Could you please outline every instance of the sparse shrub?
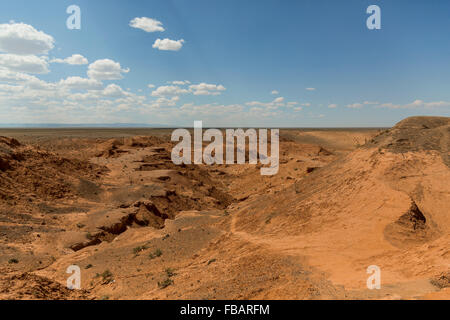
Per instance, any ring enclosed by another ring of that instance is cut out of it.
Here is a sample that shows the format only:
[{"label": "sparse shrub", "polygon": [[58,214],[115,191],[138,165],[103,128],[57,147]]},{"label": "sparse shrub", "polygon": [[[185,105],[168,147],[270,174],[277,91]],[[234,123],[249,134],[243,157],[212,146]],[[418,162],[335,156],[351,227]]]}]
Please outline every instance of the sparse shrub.
[{"label": "sparse shrub", "polygon": [[176,274],[173,269],[169,268],[168,268],[164,270],[166,271],[165,272],[168,278],[170,278],[176,275]]},{"label": "sparse shrub", "polygon": [[440,289],[449,288],[450,286],[450,272],[446,273],[444,273],[431,279],[430,282],[433,285],[439,288]]},{"label": "sparse shrub", "polygon": [[19,260],[15,258],[11,258],[13,259],[9,259],[8,263],[11,264],[18,264],[19,262]]},{"label": "sparse shrub", "polygon": [[149,259],[154,259],[158,257],[162,256],[162,251],[160,249],[156,249],[154,252],[150,253],[149,257],[151,258]]},{"label": "sparse shrub", "polygon": [[101,276],[104,284],[108,284],[112,282],[113,282],[114,278],[113,280],[113,274],[108,270],[104,271],[101,275],[98,276]]},{"label": "sparse shrub", "polygon": [[93,265],[92,264],[88,264],[85,268],[85,269],[89,269],[93,267]]},{"label": "sparse shrub", "polygon": [[133,253],[137,255],[138,253],[147,249],[149,248],[145,245],[143,245],[141,246],[136,247],[133,249]]},{"label": "sparse shrub", "polygon": [[172,279],[168,278],[161,282],[158,282],[158,286],[161,290],[162,289],[166,288],[174,283],[174,281]]}]

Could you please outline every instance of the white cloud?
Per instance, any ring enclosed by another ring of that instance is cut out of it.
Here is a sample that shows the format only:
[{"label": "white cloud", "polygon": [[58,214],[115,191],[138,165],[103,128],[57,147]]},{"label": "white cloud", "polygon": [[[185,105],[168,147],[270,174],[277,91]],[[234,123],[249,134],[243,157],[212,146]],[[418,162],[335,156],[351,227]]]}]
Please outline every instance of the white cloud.
[{"label": "white cloud", "polygon": [[187,81],[174,81],[170,82],[171,84],[178,85],[186,85],[191,83],[192,82],[185,80]]},{"label": "white cloud", "polygon": [[249,110],[249,114],[254,118],[255,116],[265,118],[273,117],[277,116],[277,113],[272,111],[268,111],[267,109],[260,107],[253,107]]},{"label": "white cloud", "polygon": [[317,88],[308,87],[310,88],[305,88],[305,90],[310,91],[315,91],[316,89]]},{"label": "white cloud", "polygon": [[446,101],[424,102],[426,101],[420,100],[416,100],[411,103],[407,104],[401,104],[385,103],[378,106],[383,108],[398,109],[409,109],[424,108],[428,109],[439,108],[449,108],[450,106],[450,102]]},{"label": "white cloud", "polygon": [[76,76],[74,77],[69,77],[66,79],[60,81],[59,84],[70,89],[81,90],[92,90],[101,89],[102,85],[101,81],[95,79],[83,78]]},{"label": "white cloud", "polygon": [[331,104],[327,106],[329,107],[327,108],[333,109],[338,107],[337,104]]},{"label": "white cloud", "polygon": [[161,86],[156,89],[156,90],[152,92],[152,96],[159,97],[171,95],[177,95],[189,93],[189,91],[185,89],[183,89],[177,86]]},{"label": "white cloud", "polygon": [[214,104],[196,105],[193,103],[189,103],[183,105],[180,109],[183,113],[180,115],[185,115],[201,117],[206,116],[211,116],[215,118],[218,116],[228,116],[232,113],[239,113],[243,112],[243,108],[240,104],[226,105]]},{"label": "white cloud", "polygon": [[194,85],[190,85],[189,87],[191,91],[195,95],[219,95],[223,92],[227,89],[222,85],[209,84],[205,83],[199,83],[201,84]]},{"label": "white cloud", "polygon": [[28,74],[27,74],[10,70],[8,68],[4,67],[0,67],[0,81],[11,82],[19,82],[28,81],[36,77],[33,76]]},{"label": "white cloud", "polygon": [[255,113],[257,113],[264,112],[264,108],[258,107],[252,107],[250,110],[250,112]]},{"label": "white cloud", "polygon": [[93,79],[100,80],[115,80],[122,79],[123,77],[122,73],[128,73],[130,69],[122,69],[120,63],[114,61],[109,59],[101,59],[103,60],[98,60],[88,66],[88,76]]},{"label": "white cloud", "polygon": [[148,88],[152,88],[150,89],[155,88],[155,85],[153,84],[148,84]]},{"label": "white cloud", "polygon": [[271,91],[271,94],[274,95],[278,95],[279,93],[279,91],[275,90]]},{"label": "white cloud", "polygon": [[362,108],[363,106],[363,104],[359,103],[353,103],[355,104],[350,104],[346,106],[347,108],[358,109]]},{"label": "white cloud", "polygon": [[247,102],[246,105],[249,106],[264,106],[267,104],[262,102],[256,101],[249,101],[251,102]]},{"label": "white cloud", "polygon": [[83,56],[79,54],[73,54],[72,56],[64,59],[54,59],[49,62],[56,63],[63,63],[71,65],[83,65],[88,64],[88,60]]},{"label": "white cloud", "polygon": [[27,55],[5,54],[0,54],[0,66],[12,71],[28,73],[37,74],[45,74],[49,72],[47,59],[44,57],[40,57],[33,55]]},{"label": "white cloud", "polygon": [[48,35],[41,31],[38,31],[30,25],[22,23],[10,23],[8,24],[0,24],[0,51],[8,53],[23,55],[29,55],[46,54],[54,48],[54,40],[52,36]]},{"label": "white cloud", "polygon": [[275,99],[274,102],[275,103],[282,103],[284,101],[284,97],[279,97]]},{"label": "white cloud", "polygon": [[153,106],[164,107],[174,107],[179,100],[180,98],[177,96],[175,96],[169,99],[164,97],[162,97],[158,98],[154,104]]},{"label": "white cloud", "polygon": [[137,18],[137,17],[132,20],[131,20],[129,25],[134,28],[140,29],[145,31],[148,32],[164,32],[165,30],[163,27],[161,22],[157,20],[146,17]]},{"label": "white cloud", "polygon": [[157,39],[153,45],[153,48],[156,48],[160,50],[169,51],[178,51],[183,47],[184,39],[178,40],[173,40],[169,39],[165,38],[167,39]]},{"label": "white cloud", "polygon": [[348,108],[359,109],[365,106],[369,105],[381,108],[396,109],[425,109],[446,108],[450,108],[450,101],[435,101],[427,102],[418,99],[410,103],[405,104],[385,103],[380,103],[376,102],[366,101],[359,103],[350,104],[346,106]]},{"label": "white cloud", "polygon": [[[270,102],[267,103],[256,101],[247,102],[246,104],[247,106],[256,107],[263,107],[267,110],[272,110],[276,109],[280,107],[284,107],[285,105],[284,101],[284,97],[279,97]],[[288,104],[288,106],[293,106],[291,102],[291,105]]]},{"label": "white cloud", "polygon": [[125,91],[118,85],[114,84],[110,84],[102,92],[104,96],[111,97],[119,97],[128,96],[129,94],[129,93]]}]

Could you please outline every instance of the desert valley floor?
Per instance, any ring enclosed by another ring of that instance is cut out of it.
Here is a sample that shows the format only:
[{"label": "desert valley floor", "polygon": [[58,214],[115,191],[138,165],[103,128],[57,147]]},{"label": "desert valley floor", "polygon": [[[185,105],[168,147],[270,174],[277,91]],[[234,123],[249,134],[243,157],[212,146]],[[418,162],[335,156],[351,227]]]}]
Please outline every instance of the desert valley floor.
[{"label": "desert valley floor", "polygon": [[[280,172],[273,176],[260,176],[260,165],[174,165],[171,160],[170,129],[0,129],[0,299],[450,299],[450,117],[416,117],[406,119],[390,129],[285,129],[280,131]],[[67,269],[71,264],[81,267],[81,290],[66,289]],[[381,269],[381,290],[367,289],[367,268],[373,264]]]}]

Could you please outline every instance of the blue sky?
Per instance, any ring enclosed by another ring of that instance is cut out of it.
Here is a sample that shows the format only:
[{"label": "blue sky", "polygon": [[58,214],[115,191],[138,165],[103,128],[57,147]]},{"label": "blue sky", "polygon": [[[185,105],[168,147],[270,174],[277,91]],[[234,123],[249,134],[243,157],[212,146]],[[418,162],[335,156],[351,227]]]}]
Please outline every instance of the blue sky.
[{"label": "blue sky", "polygon": [[[155,123],[181,126],[192,125],[194,120],[203,120],[207,126],[336,127],[389,126],[410,115],[435,115],[450,116],[450,14],[450,1],[314,0],[304,1],[248,0],[244,1],[186,0],[121,1],[117,0],[73,1],[52,0],[34,1],[15,0],[0,2],[0,123]],[[366,27],[367,7],[373,3],[381,8],[381,30],[370,30]],[[81,30],[68,30],[66,7],[75,4],[81,8]],[[165,31],[146,32],[141,22],[137,28],[129,24],[136,18],[149,18]],[[163,46],[155,46],[156,39],[168,39],[170,50]],[[22,52],[13,46],[17,43],[30,51]],[[43,50],[35,46],[42,43],[49,46]],[[62,61],[75,54],[77,59]]]}]

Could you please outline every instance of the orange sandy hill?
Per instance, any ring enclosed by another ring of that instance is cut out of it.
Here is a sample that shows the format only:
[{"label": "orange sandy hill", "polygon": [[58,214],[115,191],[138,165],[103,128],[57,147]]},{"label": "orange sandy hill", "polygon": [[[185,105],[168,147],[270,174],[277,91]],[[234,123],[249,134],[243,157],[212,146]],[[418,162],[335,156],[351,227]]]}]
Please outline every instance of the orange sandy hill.
[{"label": "orange sandy hill", "polygon": [[449,162],[450,118],[438,117],[413,117],[402,121],[391,129],[381,133],[364,146],[350,153],[341,159],[313,172],[283,191],[253,198],[237,210],[233,219],[232,226],[237,234],[253,242],[263,244],[290,255],[306,256],[310,264],[325,272],[334,285],[342,285],[348,290],[366,290],[367,267],[375,264],[381,268],[383,285],[400,296],[422,296],[430,290],[430,281],[439,281],[442,288],[449,286],[450,244],[450,176]]},{"label": "orange sandy hill", "polygon": [[31,202],[42,199],[59,199],[68,196],[78,194],[80,186],[89,182],[83,179],[94,180],[98,178],[106,169],[92,164],[87,161],[81,161],[73,159],[68,159],[51,152],[44,151],[28,145],[23,145],[14,138],[0,137],[0,199],[11,205],[17,205],[17,202]]},{"label": "orange sandy hill", "polygon": [[[42,141],[35,147],[22,145],[15,139],[0,138],[0,267],[0,298],[81,299],[106,297],[114,299],[314,299],[449,298],[450,227],[449,118],[414,117],[405,120],[374,137],[375,132],[285,131],[280,140],[280,171],[276,176],[262,177],[257,166],[175,166],[170,159],[171,144],[168,137],[145,136],[106,140],[98,139],[96,131],[87,138],[63,141],[58,137],[47,141],[53,152],[42,151]],[[70,292],[64,288],[67,279],[66,268],[74,264],[82,268],[82,292]],[[382,290],[367,290],[367,268],[372,265],[381,267]],[[371,141],[356,149],[352,143],[354,137]]]}]

